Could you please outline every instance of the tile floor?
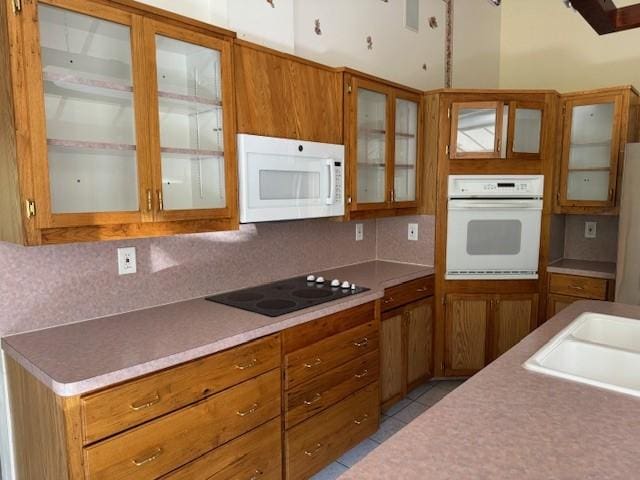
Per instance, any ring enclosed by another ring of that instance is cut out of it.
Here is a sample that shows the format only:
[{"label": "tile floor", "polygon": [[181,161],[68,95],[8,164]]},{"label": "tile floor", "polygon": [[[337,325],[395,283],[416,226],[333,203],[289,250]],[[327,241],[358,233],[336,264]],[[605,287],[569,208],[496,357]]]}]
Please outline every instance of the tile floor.
[{"label": "tile floor", "polygon": [[460,385],[464,381],[452,380],[429,382],[416,388],[403,399],[382,415],[380,427],[378,431],[342,456],[313,477],[312,480],[333,480],[337,478],[364,457],[418,416],[435,404]]}]

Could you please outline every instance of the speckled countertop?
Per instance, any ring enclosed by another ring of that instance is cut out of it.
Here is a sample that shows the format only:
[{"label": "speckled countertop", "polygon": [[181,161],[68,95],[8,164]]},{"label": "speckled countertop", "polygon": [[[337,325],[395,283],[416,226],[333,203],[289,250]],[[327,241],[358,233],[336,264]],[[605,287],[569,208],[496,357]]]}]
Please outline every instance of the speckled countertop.
[{"label": "speckled countertop", "polygon": [[612,279],[616,279],[616,264],[612,262],[591,261],[585,260],[561,259],[549,264],[547,268],[548,272],[591,277],[595,278]]},{"label": "speckled countertop", "polygon": [[386,288],[433,273],[433,268],[417,265],[379,261],[373,261],[320,272],[327,278],[345,279],[372,290],[360,294],[273,318],[200,299],[191,300],[7,337],[2,339],[2,349],[60,396],[70,396],[84,393],[223,350],[284,329],[380,298]]},{"label": "speckled countertop", "polygon": [[551,338],[584,311],[605,313],[640,319],[640,307],[596,301],[581,301],[571,305],[533,332],[511,350],[470,379],[375,450],[342,476],[341,480],[406,479],[626,479],[637,478],[640,471],[640,398],[634,397],[526,371],[521,365]]}]

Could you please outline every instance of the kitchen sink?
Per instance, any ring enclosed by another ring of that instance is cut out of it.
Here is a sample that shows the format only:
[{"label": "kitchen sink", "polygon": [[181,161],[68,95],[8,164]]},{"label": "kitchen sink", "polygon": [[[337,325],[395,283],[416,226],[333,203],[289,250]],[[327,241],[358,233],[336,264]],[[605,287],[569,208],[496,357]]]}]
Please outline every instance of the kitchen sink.
[{"label": "kitchen sink", "polygon": [[553,338],[541,349],[523,364],[529,370],[561,378],[640,397],[640,324],[638,320],[594,313],[584,313]]}]

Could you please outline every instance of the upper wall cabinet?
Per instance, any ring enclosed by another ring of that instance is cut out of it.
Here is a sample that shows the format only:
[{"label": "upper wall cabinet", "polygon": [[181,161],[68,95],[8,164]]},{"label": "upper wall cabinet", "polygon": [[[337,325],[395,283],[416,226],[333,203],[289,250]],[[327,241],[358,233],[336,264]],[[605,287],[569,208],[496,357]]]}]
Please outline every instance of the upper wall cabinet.
[{"label": "upper wall cabinet", "polygon": [[473,102],[456,102],[451,105],[450,113],[451,121],[451,135],[448,156],[452,159],[539,159],[541,154],[543,121],[545,106],[544,102],[513,101],[509,102],[491,101],[475,101]]},{"label": "upper wall cabinet", "polygon": [[573,213],[615,211],[619,194],[617,187],[619,178],[621,174],[625,144],[637,140],[638,95],[632,88],[619,88],[562,95],[562,118],[563,122],[562,151],[560,169],[559,208],[564,213]]},{"label": "upper wall cabinet", "polygon": [[129,1],[124,8],[109,7],[103,2],[68,0],[45,0],[23,3],[22,12],[2,12],[2,31],[10,37],[2,39],[3,48],[9,55],[11,76],[3,76],[3,91],[13,112],[3,112],[2,135],[10,140],[2,168],[13,174],[0,180],[9,193],[0,208],[13,223],[11,228],[3,226],[2,239],[28,244],[93,240],[237,228],[234,109],[231,66],[232,38],[203,31],[204,27],[182,24],[173,14],[164,19],[157,10],[147,11]]},{"label": "upper wall cabinet", "polygon": [[246,42],[236,40],[234,60],[238,132],[257,135],[295,139],[335,144],[343,144],[343,102],[342,73],[334,69],[299,58]]},{"label": "upper wall cabinet", "polygon": [[349,170],[348,195],[348,209],[351,218],[371,217],[414,212],[417,206],[419,191],[419,174],[421,165],[423,112],[421,95],[416,93],[367,78],[346,74],[347,95],[345,99],[345,108],[348,113],[345,122],[346,147]]}]

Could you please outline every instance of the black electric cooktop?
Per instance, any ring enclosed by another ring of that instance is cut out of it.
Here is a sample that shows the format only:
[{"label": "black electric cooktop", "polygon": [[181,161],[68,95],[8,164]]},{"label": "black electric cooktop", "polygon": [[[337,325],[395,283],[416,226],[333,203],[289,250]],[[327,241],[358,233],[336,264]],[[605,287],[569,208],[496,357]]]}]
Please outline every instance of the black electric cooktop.
[{"label": "black electric cooktop", "polygon": [[302,276],[250,288],[233,291],[217,295],[206,297],[207,300],[265,315],[271,317],[275,317],[313,306],[361,293],[370,289],[362,287],[348,288],[332,287],[328,281],[324,283],[317,283],[313,281],[308,281],[306,277]]}]

